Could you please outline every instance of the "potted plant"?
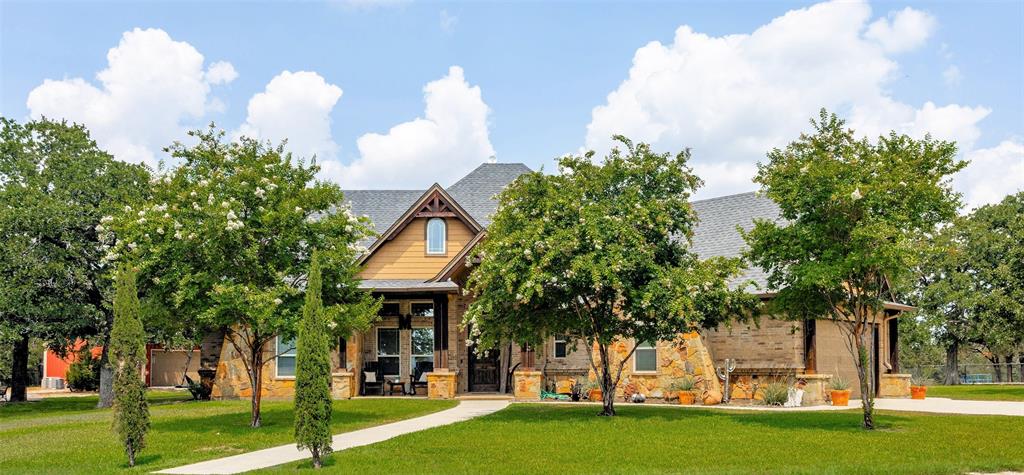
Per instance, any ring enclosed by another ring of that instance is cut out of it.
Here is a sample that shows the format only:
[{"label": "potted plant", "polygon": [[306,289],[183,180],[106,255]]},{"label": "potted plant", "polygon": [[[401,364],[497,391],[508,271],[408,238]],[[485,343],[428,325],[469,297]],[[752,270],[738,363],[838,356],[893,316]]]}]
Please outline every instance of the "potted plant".
[{"label": "potted plant", "polygon": [[910,386],[911,398],[917,400],[922,400],[926,398],[927,387],[925,379],[917,376],[912,376],[910,382]]},{"label": "potted plant", "polygon": [[831,379],[830,386],[831,389],[830,396],[833,406],[846,406],[848,405],[851,392],[849,382],[837,374]]},{"label": "potted plant", "polygon": [[587,399],[591,401],[602,401],[603,394],[599,384],[595,381],[588,381],[585,387],[587,395]]},{"label": "potted plant", "polygon": [[680,405],[690,405],[694,403],[695,399],[695,395],[693,391],[695,386],[695,381],[692,377],[684,376],[673,381],[669,388],[672,391],[676,391],[679,403]]},{"label": "potted plant", "polygon": [[584,385],[577,381],[573,380],[569,388],[570,394],[570,399],[575,402],[581,401],[584,391]]}]

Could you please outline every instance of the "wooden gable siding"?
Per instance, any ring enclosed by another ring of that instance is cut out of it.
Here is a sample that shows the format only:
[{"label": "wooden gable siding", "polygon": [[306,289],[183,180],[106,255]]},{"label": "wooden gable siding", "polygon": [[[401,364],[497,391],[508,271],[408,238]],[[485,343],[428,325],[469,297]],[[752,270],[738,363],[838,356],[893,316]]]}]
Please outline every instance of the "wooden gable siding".
[{"label": "wooden gable siding", "polygon": [[382,244],[365,263],[360,275],[361,279],[431,279],[455,257],[474,236],[474,232],[458,219],[445,219],[447,230],[446,255],[426,255],[425,226],[428,218],[415,218],[393,239]]}]

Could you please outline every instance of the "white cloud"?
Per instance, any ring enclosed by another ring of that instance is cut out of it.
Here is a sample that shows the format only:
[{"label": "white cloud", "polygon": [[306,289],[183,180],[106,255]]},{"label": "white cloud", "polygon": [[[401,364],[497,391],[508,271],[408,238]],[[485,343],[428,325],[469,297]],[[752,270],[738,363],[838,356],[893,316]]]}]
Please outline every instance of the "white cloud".
[{"label": "white cloud", "polygon": [[621,133],[633,139],[652,143],[657,149],[669,151],[692,147],[695,169],[705,172],[706,187],[698,193],[699,198],[756,189],[752,181],[754,166],[771,148],[785,145],[809,129],[808,121],[822,106],[846,116],[858,133],[873,136],[895,130],[920,136],[929,131],[937,138],[957,140],[962,150],[968,150],[980,134],[977,123],[990,113],[990,109],[953,104],[940,106],[928,101],[919,108],[892,98],[888,87],[900,67],[890,54],[924,44],[935,23],[929,15],[907,8],[873,24],[870,6],[863,2],[835,1],[790,11],[749,33],[716,37],[702,34],[685,25],[678,28],[671,43],[652,42],[636,50],[627,78],[607,96],[607,103],[594,108],[585,141],[586,148],[604,152],[611,146],[611,135]]},{"label": "white cloud", "polygon": [[900,11],[890,13],[887,18],[880,18],[871,24],[865,34],[866,37],[879,43],[887,52],[898,53],[912,50],[922,46],[934,30],[937,22],[930,14],[907,7]]},{"label": "white cloud", "polygon": [[454,15],[449,14],[444,8],[440,12],[440,26],[442,30],[447,33],[450,33],[454,31],[454,29],[458,22],[458,17]]},{"label": "white cloud", "polygon": [[962,81],[962,74],[959,68],[955,65],[951,65],[945,69],[943,73],[943,79],[947,86],[952,87],[959,86]]},{"label": "white cloud", "polygon": [[333,162],[324,164],[324,175],[349,188],[424,188],[436,181],[446,184],[463,175],[495,154],[489,139],[488,118],[490,110],[483,100],[479,86],[472,86],[466,81],[462,67],[452,66],[447,75],[426,85],[423,90],[426,104],[425,116],[393,126],[386,134],[370,133],[360,136],[357,141],[360,156],[350,166]]},{"label": "white cloud", "polygon": [[295,72],[283,71],[270,81],[263,92],[255,94],[248,103],[246,120],[239,128],[235,135],[242,135],[277,142],[288,139],[287,150],[307,159],[316,154],[321,165],[335,157],[339,146],[332,139],[330,114],[343,93],[341,88],[328,82],[316,72],[301,71]]},{"label": "white cloud", "polygon": [[975,150],[966,154],[966,158],[971,163],[954,178],[954,187],[963,194],[968,210],[986,204],[998,203],[1007,195],[1024,190],[1024,143],[1017,140],[1006,140],[994,147]]},{"label": "white cloud", "polygon": [[227,62],[212,63],[204,72],[204,56],[187,42],[174,41],[163,29],[136,29],[123,33],[119,44],[107,52],[108,67],[96,74],[97,86],[81,78],[54,80],[48,79],[28,93],[27,106],[33,119],[42,116],[58,119],[62,118],[85,124],[100,145],[121,160],[154,166],[161,148],[182,137],[185,129],[198,124],[194,121],[223,108],[223,104],[210,96],[211,85],[228,83],[238,75]]}]

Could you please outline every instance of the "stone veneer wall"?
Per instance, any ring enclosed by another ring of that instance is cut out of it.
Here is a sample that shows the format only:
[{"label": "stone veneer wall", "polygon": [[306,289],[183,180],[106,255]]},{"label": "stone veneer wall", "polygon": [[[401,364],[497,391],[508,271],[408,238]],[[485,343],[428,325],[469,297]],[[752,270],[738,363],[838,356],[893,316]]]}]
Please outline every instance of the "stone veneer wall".
[{"label": "stone veneer wall", "polygon": [[[253,392],[245,366],[241,357],[225,335],[221,348],[221,354],[217,366],[213,389],[211,396],[215,399],[235,399],[251,397]],[[263,348],[264,358],[268,360],[264,366],[262,374],[262,397],[268,399],[282,399],[294,397],[294,377],[287,377],[277,378],[276,373],[276,363],[273,339]],[[337,349],[333,349],[332,354],[332,361],[337,361]]]},{"label": "stone veneer wall", "polygon": [[[670,392],[670,385],[676,380],[685,376],[694,377],[697,381],[697,390],[709,392],[712,398],[721,398],[721,384],[714,373],[714,362],[699,333],[681,334],[677,339],[670,341],[660,341],[656,343],[657,372],[634,372],[634,358],[630,358],[623,368],[622,379],[616,390],[617,397],[621,397],[627,385],[632,384],[641,393],[648,397],[670,399],[676,396]],[[627,356],[633,347],[632,340],[620,340],[613,343],[609,349],[612,355],[613,369],[617,367],[618,362]],[[591,370],[587,377],[596,381],[597,375]],[[598,357],[596,349],[593,356]]]}]

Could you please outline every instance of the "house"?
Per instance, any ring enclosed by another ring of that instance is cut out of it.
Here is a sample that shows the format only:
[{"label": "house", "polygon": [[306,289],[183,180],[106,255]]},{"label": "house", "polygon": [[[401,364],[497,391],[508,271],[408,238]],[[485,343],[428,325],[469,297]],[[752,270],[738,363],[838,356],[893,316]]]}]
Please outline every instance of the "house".
[{"label": "house", "polygon": [[[335,371],[348,379],[335,380],[347,396],[368,388],[378,377],[391,382],[384,390],[409,390],[411,381],[432,378],[449,397],[455,394],[505,392],[512,386],[512,372],[522,366],[520,349],[513,346],[479,354],[467,347],[467,331],[459,326],[471,299],[461,291],[468,271],[465,260],[469,252],[482,238],[497,205],[495,196],[518,176],[532,171],[523,164],[485,163],[448,187],[435,184],[425,190],[348,190],[344,193],[355,214],[369,216],[379,237],[365,243],[367,251],[360,257],[362,288],[384,299],[379,321],[368,330],[338,343],[334,353]],[[802,377],[822,388],[831,372],[856,381],[853,359],[842,342],[837,324],[825,320],[797,322],[765,318],[757,325],[738,325],[714,329],[684,341],[641,342],[632,361],[625,366],[623,387],[630,384],[652,397],[662,397],[673,379],[686,374],[702,373],[709,384],[718,384],[713,369],[728,357],[736,363],[731,389],[734,397],[756,397],[756,385],[768,379]],[[736,226],[751,228],[754,219],[779,219],[779,209],[771,200],[747,193],[693,202],[700,221],[693,240],[695,251],[702,257],[739,255],[745,246]],[[567,379],[587,378],[591,371],[586,350],[563,338],[553,335],[542,348],[534,349],[534,367],[541,371],[547,388]],[[874,329],[878,387],[887,392],[893,384],[906,384],[904,375],[898,375],[898,315],[909,308],[895,303],[887,306],[883,324]],[[266,352],[286,352],[268,364],[263,385],[266,397],[289,397],[293,391],[294,353],[287,351],[292,342],[276,340]],[[246,397],[248,384],[241,363],[224,344],[216,378],[214,397]],[[765,274],[759,269],[750,269],[735,282],[752,281],[767,289]],[[637,342],[621,341],[614,348],[624,356]],[[693,354],[703,354],[708,364],[694,364]],[[771,292],[760,290],[763,299],[771,299]]]},{"label": "house", "polygon": [[[200,351],[196,349],[191,350],[168,349],[158,344],[147,344],[146,351],[145,385],[153,387],[181,386],[185,384],[185,374],[198,381],[199,357]],[[86,341],[80,341],[63,357],[53,352],[49,348],[45,349],[42,358],[42,377],[44,381],[58,379],[66,382],[67,371],[71,364],[78,359],[78,352],[86,345]],[[90,351],[94,358],[98,358],[102,354],[103,346],[91,347]]]}]

